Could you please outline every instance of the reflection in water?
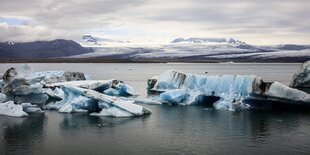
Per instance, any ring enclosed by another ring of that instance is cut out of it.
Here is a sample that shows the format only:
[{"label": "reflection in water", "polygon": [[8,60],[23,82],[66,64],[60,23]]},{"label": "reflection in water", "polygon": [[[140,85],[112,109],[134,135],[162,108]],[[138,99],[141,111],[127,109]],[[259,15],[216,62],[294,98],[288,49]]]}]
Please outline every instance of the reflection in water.
[{"label": "reflection in water", "polygon": [[252,111],[232,112],[216,110],[208,107],[200,106],[189,106],[147,105],[154,113],[145,117],[122,118],[98,117],[90,116],[86,114],[63,114],[56,112],[48,111],[45,115],[32,115],[27,118],[16,118],[0,116],[0,124],[1,138],[0,154],[8,153],[23,154],[102,154],[104,149],[104,154],[175,154],[181,152],[185,154],[203,154],[207,152],[215,154],[227,154],[231,153],[246,154],[250,151],[252,152],[267,153],[273,152],[292,153],[297,151],[302,154],[310,151],[310,146],[308,145],[310,134],[310,116],[309,112],[291,111]]},{"label": "reflection in water", "polygon": [[118,126],[119,127],[123,124],[127,123],[135,119],[138,119],[138,117],[126,117],[122,118],[104,117],[90,116],[87,114],[80,113],[76,113],[74,114],[64,114],[63,119],[60,124],[60,130],[67,133],[68,132],[75,132],[79,130],[84,130],[82,129],[92,127],[94,126],[102,128],[103,127],[114,127]]},{"label": "reflection in water", "polygon": [[33,154],[38,153],[38,151],[42,146],[43,141],[44,143],[44,125],[45,119],[44,114],[34,114],[24,118],[18,118],[3,116],[1,116],[0,120],[0,124],[1,128],[0,130],[2,135],[1,138],[1,145],[5,148],[1,148],[1,152],[5,152],[7,154],[15,154],[21,151],[22,149],[23,154]]}]

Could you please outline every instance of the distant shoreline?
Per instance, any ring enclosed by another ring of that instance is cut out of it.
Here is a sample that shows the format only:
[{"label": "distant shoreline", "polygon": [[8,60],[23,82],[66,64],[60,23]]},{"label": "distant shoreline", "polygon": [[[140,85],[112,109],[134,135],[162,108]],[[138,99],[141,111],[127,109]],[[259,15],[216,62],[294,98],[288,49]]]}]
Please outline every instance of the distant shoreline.
[{"label": "distant shoreline", "polygon": [[59,58],[37,59],[0,59],[0,63],[228,63],[226,64],[233,63],[302,63],[308,60],[307,58],[302,59],[302,58],[287,58],[266,59],[246,60],[226,59],[215,59],[197,60],[175,59],[153,59],[137,60],[123,59],[109,58],[99,57],[95,58]]}]

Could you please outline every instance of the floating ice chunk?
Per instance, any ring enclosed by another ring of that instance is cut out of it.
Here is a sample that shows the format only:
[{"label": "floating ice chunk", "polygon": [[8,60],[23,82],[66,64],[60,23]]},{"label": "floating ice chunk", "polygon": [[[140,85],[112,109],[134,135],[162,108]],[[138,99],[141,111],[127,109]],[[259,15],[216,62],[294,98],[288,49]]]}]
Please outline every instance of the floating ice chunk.
[{"label": "floating ice chunk", "polygon": [[159,90],[176,89],[180,88],[183,84],[186,77],[186,74],[185,74],[181,72],[172,70],[168,70],[168,71],[163,72],[158,78],[156,83],[153,88],[154,89]]},{"label": "floating ice chunk", "polygon": [[97,111],[99,110],[97,100],[92,99],[84,96],[81,96],[81,93],[78,91],[73,91],[64,86],[63,85],[62,89],[64,93],[64,97],[63,100],[55,102],[54,104],[49,104],[45,107],[48,109],[59,110],[57,111],[67,113],[76,112],[80,112]]},{"label": "floating ice chunk", "polygon": [[92,113],[89,115],[94,116],[103,116],[118,117],[130,117],[135,115],[127,111],[124,111],[124,110],[117,107],[109,107],[111,108],[103,109],[99,112],[101,113]]},{"label": "floating ice chunk", "polygon": [[[297,105],[304,104],[310,105],[310,94],[291,88],[277,82],[269,83],[264,83],[261,78],[253,75],[204,75],[186,74],[175,71],[166,71],[155,80],[155,78],[151,81],[156,81],[156,83],[148,81],[149,87],[153,91],[166,91],[160,95],[160,100],[165,103],[183,105],[197,104],[201,98],[204,99],[216,99],[214,105],[216,109],[224,109],[232,111],[258,107],[271,107],[260,101],[263,100],[278,101],[285,104],[293,104]],[[250,101],[254,101],[257,100],[259,101],[252,104]]]},{"label": "floating ice chunk", "polygon": [[290,84],[290,87],[297,88],[310,88],[310,60],[302,64],[302,65],[297,71],[294,75],[292,80]]},{"label": "floating ice chunk", "polygon": [[23,111],[25,111],[27,113],[44,113],[44,111],[40,108],[35,105],[33,105],[30,103],[22,103],[21,105],[23,109]]},{"label": "floating ice chunk", "polygon": [[251,75],[200,75],[179,73],[178,71],[170,71],[163,72],[156,81],[156,83],[151,90],[160,91],[167,91],[159,95],[162,102],[173,104],[186,105],[196,104],[200,102],[201,96],[210,97],[219,97],[222,99],[217,102],[216,106],[220,107],[224,107],[230,110],[240,109],[236,106],[238,105],[243,106],[240,104],[235,104],[241,102],[243,98],[255,93],[259,94],[261,91],[259,88],[262,83],[261,78]]},{"label": "floating ice chunk", "polygon": [[282,84],[278,82],[273,82],[275,83],[272,83],[266,93],[266,94],[270,99],[275,100],[281,101],[301,103],[306,103],[310,105],[310,94],[307,93],[296,89],[291,88]]},{"label": "floating ice chunk", "polygon": [[48,84],[53,83],[61,82],[72,81],[86,80],[84,73],[77,72],[59,71],[45,71],[41,72],[35,72],[34,74],[37,76],[44,77],[44,82]]},{"label": "floating ice chunk", "polygon": [[78,92],[82,95],[96,100],[105,102],[113,106],[115,106],[121,109],[131,113],[134,115],[139,116],[150,113],[152,112],[148,109],[139,105],[133,104],[133,102],[131,101],[125,101],[120,99],[116,97],[106,95],[92,90],[76,87],[67,85],[66,87],[72,91],[74,91]]},{"label": "floating ice chunk", "polygon": [[[101,115],[116,116],[138,116],[150,113],[150,110],[139,105],[133,104],[132,101],[124,101],[115,97],[109,96],[90,89],[86,89],[74,86],[68,84],[64,84],[61,88],[65,92],[65,96],[63,100],[58,101],[54,104],[47,105],[47,109],[55,109],[60,112],[64,112],[68,113],[75,112],[96,111],[102,110]],[[130,115],[126,114],[130,112]]]},{"label": "floating ice chunk", "polygon": [[177,105],[183,103],[186,99],[188,95],[186,91],[187,90],[181,89],[173,89],[175,90],[170,90],[165,92],[161,94],[160,95],[160,100],[164,103],[172,104]]},{"label": "floating ice chunk", "polygon": [[0,103],[0,115],[5,115],[9,116],[18,117],[28,116],[28,114],[27,113],[23,111],[23,109],[22,105],[15,105],[13,101],[8,101],[4,103]]}]

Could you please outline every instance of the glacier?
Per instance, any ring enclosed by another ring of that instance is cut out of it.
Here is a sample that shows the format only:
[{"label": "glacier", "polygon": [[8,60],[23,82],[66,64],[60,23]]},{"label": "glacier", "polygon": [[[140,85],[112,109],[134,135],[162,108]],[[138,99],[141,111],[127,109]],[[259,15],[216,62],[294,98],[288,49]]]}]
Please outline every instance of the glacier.
[{"label": "glacier", "polygon": [[[161,102],[173,105],[188,105],[199,104],[213,100],[215,101],[211,104],[217,109],[221,109],[233,111],[247,109],[257,109],[261,107],[269,107],[263,104],[268,104],[268,101],[274,102],[278,102],[282,104],[301,105],[310,105],[310,94],[284,85],[278,82],[266,83],[260,77],[253,75],[208,75],[186,74],[179,71],[172,70],[168,70],[156,77],[153,77],[148,80],[148,87],[149,91],[161,92],[159,99]],[[261,105],[257,105],[255,101],[264,101]]]}]

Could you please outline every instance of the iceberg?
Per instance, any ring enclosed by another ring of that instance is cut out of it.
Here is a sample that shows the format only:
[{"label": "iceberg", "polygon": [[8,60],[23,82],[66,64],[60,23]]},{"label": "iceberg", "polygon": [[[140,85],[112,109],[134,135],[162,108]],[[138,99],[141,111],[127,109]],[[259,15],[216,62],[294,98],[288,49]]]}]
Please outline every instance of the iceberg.
[{"label": "iceberg", "polygon": [[64,97],[63,100],[58,101],[53,104],[49,104],[45,107],[48,109],[53,110],[57,110],[60,112],[64,113],[81,112],[96,111],[98,110],[97,101],[87,97],[83,96],[80,95],[82,94],[78,91],[75,91],[65,86],[62,86],[61,89],[62,89],[64,93]]},{"label": "iceberg", "polygon": [[290,87],[295,88],[310,88],[310,60],[305,62],[301,65],[301,66],[293,76],[293,78],[290,84]]},{"label": "iceberg", "polygon": [[149,109],[139,105],[135,104],[131,101],[127,101],[120,99],[116,97],[110,96],[97,92],[93,90],[86,89],[72,86],[65,86],[68,88],[72,90],[72,91],[76,91],[80,93],[82,95],[96,100],[108,103],[109,105],[117,107],[123,110],[131,113],[136,116],[140,116],[145,114],[149,114],[152,112]]},{"label": "iceberg", "polygon": [[3,80],[4,84],[1,88],[1,93],[5,94],[7,99],[9,100],[13,100],[14,102],[18,104],[25,103],[30,103],[37,104],[43,107],[45,103],[48,99],[48,97],[45,93],[43,86],[41,83],[44,77],[38,77],[31,74],[28,68],[25,69],[27,70],[20,70],[20,71],[14,68],[9,68],[3,76]]},{"label": "iceberg", "polygon": [[310,94],[308,94],[299,90],[288,87],[278,82],[268,83],[264,82],[261,78],[254,75],[205,75],[187,74],[177,71],[169,70],[157,76],[157,81],[153,76],[148,82],[148,90],[153,91],[162,92],[159,97],[161,102],[170,104],[183,105],[201,104],[201,102],[206,102],[212,101],[213,106],[218,109],[223,109],[233,111],[247,109],[254,109],[258,107],[263,107],[263,105],[256,105],[258,102],[253,103],[250,101],[263,100],[267,102],[272,101],[281,102],[281,104],[304,105],[310,105]]},{"label": "iceberg", "polygon": [[[116,97],[103,94],[94,90],[79,87],[66,83],[60,84],[60,83],[56,85],[61,87],[65,94],[63,100],[58,101],[54,104],[47,105],[47,109],[54,109],[60,112],[70,113],[73,112],[95,112],[90,115],[99,116],[112,116],[116,117],[135,116],[140,116],[146,114],[150,114],[151,112],[150,110],[144,107],[135,104],[131,101],[126,101]],[[82,85],[77,85],[80,86]]]},{"label": "iceberg", "polygon": [[28,114],[27,113],[23,111],[23,109],[22,105],[17,105],[13,103],[15,102],[11,101],[8,101],[4,103],[0,103],[0,115],[3,115],[17,117],[21,117],[28,116]]},{"label": "iceberg", "polygon": [[134,101],[119,98],[119,96],[130,96],[134,95],[135,91],[132,87],[119,80],[87,80],[92,77],[83,73],[76,72],[56,71],[32,72],[32,70],[27,64],[21,69],[10,68],[3,76],[3,80],[0,81],[1,87],[0,102],[11,100],[10,102],[2,105],[10,104],[8,105],[14,109],[18,109],[8,113],[2,113],[6,115],[12,115],[18,110],[19,115],[15,116],[27,116],[23,113],[44,113],[42,109],[57,110],[62,113],[85,112],[90,113],[95,116],[109,116],[118,117],[139,116],[152,113],[149,109],[133,103]]},{"label": "iceberg", "polygon": [[288,100],[288,101],[296,103],[296,104],[301,103],[306,103],[310,104],[310,96],[308,93],[291,88],[284,85],[278,82],[273,82],[270,86],[270,87],[265,93],[267,97],[271,100],[275,100],[279,101]]}]

